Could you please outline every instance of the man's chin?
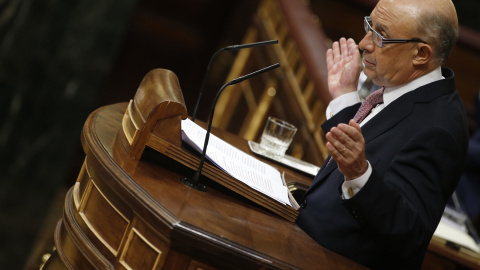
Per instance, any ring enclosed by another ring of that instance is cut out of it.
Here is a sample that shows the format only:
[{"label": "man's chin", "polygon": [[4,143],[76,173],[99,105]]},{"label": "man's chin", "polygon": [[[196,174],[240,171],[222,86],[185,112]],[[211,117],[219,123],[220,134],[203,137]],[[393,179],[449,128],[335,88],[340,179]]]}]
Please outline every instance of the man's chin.
[{"label": "man's chin", "polygon": [[374,68],[370,67],[366,67],[366,65],[363,70],[363,71],[367,78],[372,79],[376,77],[376,73]]},{"label": "man's chin", "polygon": [[381,83],[377,74],[375,71],[369,70],[365,68],[363,71],[367,78],[371,80],[375,85],[381,85]]}]

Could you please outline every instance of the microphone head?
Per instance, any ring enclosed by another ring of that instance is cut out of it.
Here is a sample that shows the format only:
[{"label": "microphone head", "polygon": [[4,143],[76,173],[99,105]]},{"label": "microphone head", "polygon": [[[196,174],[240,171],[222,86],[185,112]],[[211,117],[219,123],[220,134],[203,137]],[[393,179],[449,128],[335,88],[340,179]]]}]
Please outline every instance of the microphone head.
[{"label": "microphone head", "polygon": [[268,41],[264,41],[252,43],[238,45],[234,45],[225,47],[225,50],[237,50],[246,48],[250,48],[260,46],[266,45],[277,44],[278,42],[278,40],[270,40]]},{"label": "microphone head", "polygon": [[261,69],[248,74],[237,78],[232,80],[227,84],[231,85],[236,84],[252,77],[259,75],[263,73],[277,68],[281,66],[279,65],[281,64],[277,63]]}]

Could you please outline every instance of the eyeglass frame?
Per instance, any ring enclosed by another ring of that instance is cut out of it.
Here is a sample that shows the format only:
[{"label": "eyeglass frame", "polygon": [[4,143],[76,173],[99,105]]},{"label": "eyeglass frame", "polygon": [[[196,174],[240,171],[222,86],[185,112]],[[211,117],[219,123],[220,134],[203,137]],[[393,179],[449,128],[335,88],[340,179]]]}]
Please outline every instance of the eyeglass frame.
[{"label": "eyeglass frame", "polygon": [[[427,44],[426,42],[418,38],[410,39],[386,39],[375,30],[372,27],[370,23],[372,21],[370,16],[365,16],[364,19],[364,29],[367,35],[370,30],[372,33],[372,40],[375,45],[380,48],[384,48],[383,47],[384,44],[397,43],[420,42]],[[375,39],[375,35],[381,38],[381,44],[377,44],[376,40]]]}]

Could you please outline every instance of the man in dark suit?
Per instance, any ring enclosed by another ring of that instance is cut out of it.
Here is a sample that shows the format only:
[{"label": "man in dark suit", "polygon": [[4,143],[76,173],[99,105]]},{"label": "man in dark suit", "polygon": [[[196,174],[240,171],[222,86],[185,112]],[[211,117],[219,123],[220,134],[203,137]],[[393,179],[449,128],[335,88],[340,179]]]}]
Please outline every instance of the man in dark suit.
[{"label": "man in dark suit", "polygon": [[[446,204],[456,186],[462,171],[468,142],[466,118],[463,104],[456,90],[453,71],[441,67],[445,62],[458,37],[458,22],[455,8],[450,0],[380,0],[371,15],[364,18],[365,36],[358,46],[352,39],[335,42],[327,53],[328,81],[329,90],[333,98],[327,110],[327,121],[321,126],[326,133],[327,147],[331,154],[322,167],[305,196],[297,223],[306,232],[321,245],[373,269],[419,269],[430,240],[439,222]],[[382,88],[363,103],[371,102],[374,110],[360,108],[360,101],[356,92],[362,61],[358,48],[363,52],[363,70],[366,76]],[[360,116],[358,110],[369,114]]]}]

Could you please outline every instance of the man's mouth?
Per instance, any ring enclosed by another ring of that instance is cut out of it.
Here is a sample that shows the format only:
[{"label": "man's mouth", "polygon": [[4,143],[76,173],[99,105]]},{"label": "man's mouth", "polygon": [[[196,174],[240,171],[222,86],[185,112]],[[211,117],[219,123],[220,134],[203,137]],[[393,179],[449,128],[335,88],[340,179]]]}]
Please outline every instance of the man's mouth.
[{"label": "man's mouth", "polygon": [[364,58],[363,57],[363,61],[366,67],[367,66],[374,66],[374,63],[371,62]]}]

